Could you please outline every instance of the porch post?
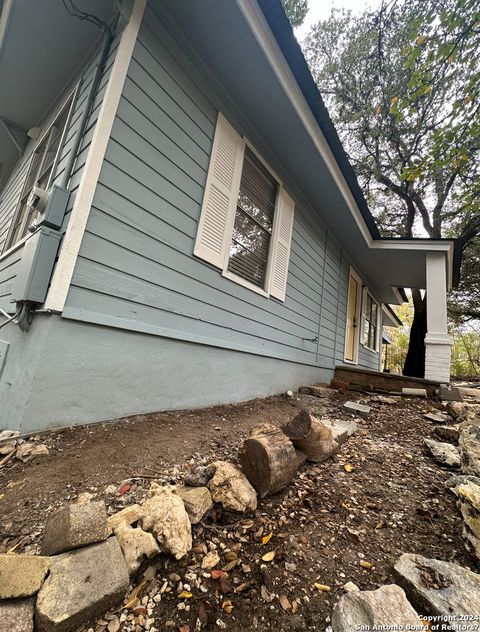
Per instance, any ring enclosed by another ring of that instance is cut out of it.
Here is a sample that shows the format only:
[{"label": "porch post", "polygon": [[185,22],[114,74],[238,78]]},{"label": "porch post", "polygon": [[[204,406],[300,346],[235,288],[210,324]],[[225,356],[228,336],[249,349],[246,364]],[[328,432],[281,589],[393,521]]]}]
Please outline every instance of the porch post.
[{"label": "porch post", "polygon": [[444,252],[429,252],[426,256],[426,297],[427,319],[427,333],[425,339],[426,354],[425,369],[425,378],[445,383],[450,383],[451,347],[451,341],[448,334],[447,323],[447,289],[446,258]]}]

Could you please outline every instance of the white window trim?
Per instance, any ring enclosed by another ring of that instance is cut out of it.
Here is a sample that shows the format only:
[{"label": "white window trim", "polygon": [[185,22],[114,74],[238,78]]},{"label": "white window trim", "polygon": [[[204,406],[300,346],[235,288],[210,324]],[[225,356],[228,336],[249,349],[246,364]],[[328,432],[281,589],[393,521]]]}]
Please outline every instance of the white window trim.
[{"label": "white window trim", "polygon": [[[350,265],[348,280],[352,275],[357,282],[357,299],[356,314],[355,316],[357,323],[360,323],[362,314],[362,282],[361,278],[354,268]],[[361,325],[355,327],[354,336],[354,359],[352,360],[346,358],[346,337],[347,323],[346,321],[345,330],[344,357],[344,363],[352,365],[358,365],[359,359],[360,333]],[[347,293],[347,312],[346,316],[348,319],[348,290]]]},{"label": "white window trim", "polygon": [[[10,242],[22,201],[25,197],[27,192],[25,188],[26,183],[30,174],[31,163],[37,150],[45,140],[49,139],[46,146],[40,163],[37,168],[37,176],[41,173],[51,138],[55,125],[70,102],[64,128],[62,131],[58,147],[53,160],[52,167],[52,171],[49,176],[46,189],[50,187],[55,177],[54,170],[58,163],[58,159],[61,153],[72,115],[80,83],[78,82],[61,104],[47,128],[38,140],[27,159],[29,164],[25,174],[25,180],[22,189],[11,218],[8,232],[4,244],[0,259],[16,249],[19,246],[25,242],[29,235],[25,235],[13,244]],[[20,231],[21,235],[25,229],[25,226],[28,216],[28,211],[23,219]]]},{"label": "white window trim", "polygon": [[[362,294],[362,302],[361,323],[360,342],[362,346],[366,349],[370,351],[378,354],[380,351],[379,337],[380,331],[380,318],[382,306],[375,298],[372,293],[368,289],[368,287],[364,287]],[[376,339],[375,341],[376,345],[376,348],[372,348],[363,342],[365,330],[367,296],[371,296],[370,297],[373,303],[377,305]]]},{"label": "white window trim", "polygon": [[[265,276],[263,287],[254,284],[234,273],[228,270],[230,258],[230,252],[233,236],[234,224],[236,213],[236,205],[232,212],[232,216],[229,220],[228,226],[229,236],[223,264],[222,276],[247,288],[266,298],[273,298],[270,292],[272,271],[273,243],[279,217],[278,205],[280,201],[283,188],[282,181],[261,155],[247,138],[242,136],[245,146],[249,148],[267,170],[277,183],[277,189],[271,235],[269,246]],[[243,162],[240,176],[240,180],[243,172]]]}]

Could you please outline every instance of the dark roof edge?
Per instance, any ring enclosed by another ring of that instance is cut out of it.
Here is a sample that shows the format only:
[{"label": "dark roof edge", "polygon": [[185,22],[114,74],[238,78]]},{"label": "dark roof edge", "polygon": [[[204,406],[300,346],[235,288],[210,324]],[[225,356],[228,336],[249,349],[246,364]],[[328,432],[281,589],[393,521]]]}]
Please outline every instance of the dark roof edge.
[{"label": "dark roof edge", "polygon": [[[384,304],[383,306],[386,311],[388,312],[392,319],[398,323],[398,326],[403,326],[403,322],[401,320],[390,305],[388,304]],[[407,300],[404,290],[402,288],[401,292],[405,297],[405,301],[408,302],[408,298]]]},{"label": "dark roof edge", "polygon": [[331,150],[352,194],[373,239],[381,239],[378,228],[368,206],[353,169],[326,108],[318,88],[312,76],[306,60],[296,39],[291,25],[279,0],[257,0],[259,6],[264,15],[281,50]]},{"label": "dark roof edge", "polygon": [[404,302],[409,302],[409,300],[407,296],[404,288],[397,288],[398,291],[401,297]]}]

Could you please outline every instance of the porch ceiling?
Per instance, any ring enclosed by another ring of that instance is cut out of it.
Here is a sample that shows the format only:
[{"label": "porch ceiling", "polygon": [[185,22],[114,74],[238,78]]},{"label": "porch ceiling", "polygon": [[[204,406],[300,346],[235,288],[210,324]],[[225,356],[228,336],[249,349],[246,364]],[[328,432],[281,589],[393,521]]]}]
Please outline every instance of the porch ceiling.
[{"label": "porch ceiling", "polygon": [[[393,288],[400,287],[424,288],[426,283],[426,252],[435,248],[430,241],[420,241],[412,244],[387,241],[374,239],[379,233],[368,227],[352,196],[355,187],[349,187],[340,172],[340,186],[338,164],[320,151],[315,135],[322,132],[313,118],[314,131],[308,117],[310,110],[302,115],[293,94],[297,85],[291,72],[288,86],[275,69],[275,61],[268,57],[250,27],[239,5],[255,4],[248,1],[198,0],[156,0],[157,7],[167,9],[166,18],[171,18],[184,40],[184,44],[205,68],[210,82],[217,86],[218,108],[225,110],[225,102],[232,114],[242,127],[240,131],[245,133],[275,170],[290,176],[285,185],[300,199],[304,199],[341,244],[361,276],[384,303],[399,303],[398,296]],[[437,246],[447,251],[451,245],[437,242]]]},{"label": "porch ceiling", "polygon": [[[14,0],[2,3],[5,9],[11,4],[4,37],[0,44],[0,116],[26,131],[36,125],[66,84],[99,36],[98,28],[86,21],[80,21],[67,13],[61,0],[43,0],[36,2],[29,0]],[[19,154],[4,130],[0,125],[0,161],[3,165],[0,175],[1,188]],[[112,18],[113,0],[76,0],[77,8],[96,15],[107,22]]]}]

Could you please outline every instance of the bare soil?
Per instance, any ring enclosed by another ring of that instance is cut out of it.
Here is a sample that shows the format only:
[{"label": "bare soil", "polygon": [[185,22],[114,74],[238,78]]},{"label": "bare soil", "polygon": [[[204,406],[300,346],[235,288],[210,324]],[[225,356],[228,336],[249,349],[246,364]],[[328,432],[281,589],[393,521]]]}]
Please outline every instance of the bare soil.
[{"label": "bare soil", "polygon": [[[215,507],[193,531],[194,551],[179,563],[164,555],[154,561],[156,572],[143,587],[144,605],[153,605],[153,630],[265,630],[326,630],[335,603],[342,594],[345,582],[353,582],[361,589],[373,589],[393,581],[392,564],[404,551],[475,567],[461,540],[461,522],[453,495],[443,485],[452,472],[434,463],[424,447],[423,439],[431,434],[434,425],[423,417],[441,404],[418,399],[400,399],[394,404],[375,403],[365,394],[333,391],[327,399],[300,395],[291,399],[281,396],[201,410],[149,414],[102,424],[71,428],[31,439],[48,445],[50,453],[24,464],[12,460],[0,470],[0,551],[38,553],[46,514],[67,502],[73,502],[86,491],[96,499],[104,499],[110,513],[143,499],[152,481],[181,482],[183,474],[196,464],[216,459],[235,460],[241,443],[253,426],[267,421],[281,426],[304,406],[323,418],[348,418],[341,407],[347,399],[369,403],[373,408],[368,420],[357,420],[360,428],[335,457],[319,465],[305,464],[287,489],[261,502],[253,515],[234,515]],[[216,546],[221,558],[220,569],[238,557],[235,568],[227,570],[227,582],[213,579],[199,567],[205,551]],[[124,611],[119,630],[142,630],[147,617],[142,609]],[[121,615],[121,610],[91,624],[99,632]],[[263,562],[262,555],[275,550],[274,561]],[[179,598],[179,592],[189,587],[192,597]],[[131,581],[134,586],[141,580],[142,572]],[[271,539],[264,545],[261,540],[271,533]]]}]

